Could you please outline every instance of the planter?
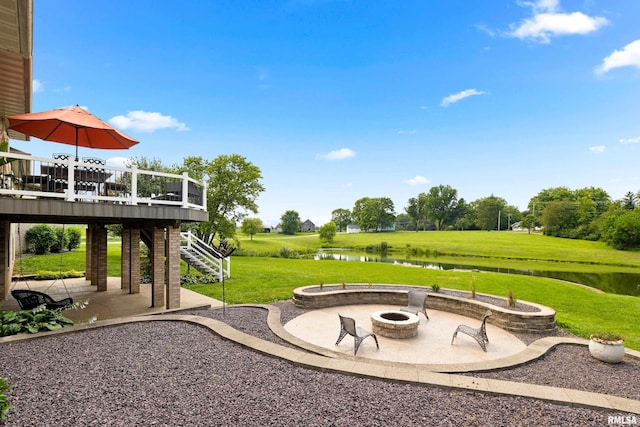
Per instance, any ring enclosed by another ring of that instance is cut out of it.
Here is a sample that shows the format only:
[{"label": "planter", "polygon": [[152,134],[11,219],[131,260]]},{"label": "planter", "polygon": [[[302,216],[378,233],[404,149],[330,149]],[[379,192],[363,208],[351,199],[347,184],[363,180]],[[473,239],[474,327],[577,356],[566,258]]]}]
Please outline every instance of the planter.
[{"label": "planter", "polygon": [[625,353],[624,344],[624,340],[610,341],[597,338],[591,337],[589,344],[589,350],[592,356],[599,360],[609,363],[618,363],[622,361]]}]

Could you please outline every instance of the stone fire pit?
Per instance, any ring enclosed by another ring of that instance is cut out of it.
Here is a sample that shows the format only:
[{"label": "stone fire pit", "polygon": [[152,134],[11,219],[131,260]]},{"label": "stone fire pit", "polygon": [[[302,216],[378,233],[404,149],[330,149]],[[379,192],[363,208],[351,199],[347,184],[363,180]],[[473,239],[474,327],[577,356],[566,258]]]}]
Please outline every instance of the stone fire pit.
[{"label": "stone fire pit", "polygon": [[409,338],[416,336],[419,323],[419,317],[411,313],[394,310],[387,310],[375,312],[371,315],[372,329],[374,334],[396,339]]}]

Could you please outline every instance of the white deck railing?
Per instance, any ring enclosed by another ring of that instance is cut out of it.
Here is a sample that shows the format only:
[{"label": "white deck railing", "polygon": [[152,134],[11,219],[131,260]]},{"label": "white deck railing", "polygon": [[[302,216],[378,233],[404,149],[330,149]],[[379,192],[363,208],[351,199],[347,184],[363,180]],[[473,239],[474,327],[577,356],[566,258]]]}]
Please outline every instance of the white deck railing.
[{"label": "white deck railing", "polygon": [[16,153],[0,153],[0,195],[12,195],[24,198],[57,198],[72,202],[106,202],[133,205],[168,205],[193,209],[206,210],[207,203],[206,196],[207,192],[206,183],[190,178],[186,172],[181,175],[137,169],[136,164],[129,168],[107,165],[97,159],[85,157],[77,162],[73,155],[53,155],[59,158],[48,158]]}]

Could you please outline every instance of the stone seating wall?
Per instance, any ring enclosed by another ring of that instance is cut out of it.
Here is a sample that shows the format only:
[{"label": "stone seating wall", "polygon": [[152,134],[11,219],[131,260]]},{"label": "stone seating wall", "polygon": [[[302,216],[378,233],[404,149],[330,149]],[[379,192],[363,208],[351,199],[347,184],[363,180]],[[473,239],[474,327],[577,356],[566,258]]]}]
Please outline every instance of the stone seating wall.
[{"label": "stone seating wall", "polygon": [[[302,308],[315,309],[335,306],[361,304],[386,304],[399,307],[406,306],[408,301],[407,296],[409,290],[419,289],[427,292],[426,308],[428,313],[430,309],[449,312],[477,319],[481,319],[489,308],[493,313],[488,322],[508,331],[530,333],[547,333],[556,329],[555,311],[548,307],[533,303],[519,300],[518,303],[532,307],[531,311],[518,311],[507,308],[506,298],[497,297],[492,295],[476,294],[478,296],[485,296],[498,300],[504,300],[504,306],[496,305],[466,296],[457,296],[431,291],[423,287],[396,285],[356,285],[358,289],[336,289],[342,285],[324,285],[322,290],[317,286],[308,286],[295,289],[293,299],[295,305]],[[386,286],[393,289],[380,288]],[[346,285],[351,288],[355,285]]]}]

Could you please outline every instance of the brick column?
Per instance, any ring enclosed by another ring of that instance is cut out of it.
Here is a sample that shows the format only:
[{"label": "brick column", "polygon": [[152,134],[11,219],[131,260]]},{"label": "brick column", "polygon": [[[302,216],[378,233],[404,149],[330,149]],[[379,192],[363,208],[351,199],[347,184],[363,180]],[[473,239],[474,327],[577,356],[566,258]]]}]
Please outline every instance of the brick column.
[{"label": "brick column", "polygon": [[93,239],[94,243],[93,248],[96,253],[92,258],[96,260],[96,264],[91,266],[97,271],[92,272],[96,277],[97,291],[107,291],[107,231],[105,227],[101,225],[94,227]]},{"label": "brick column", "polygon": [[167,227],[167,293],[166,309],[180,308],[180,227],[179,224],[177,226]]},{"label": "brick column", "polygon": [[131,229],[127,227],[123,227],[121,237],[121,289],[125,290],[129,290],[129,293],[131,293],[131,264],[130,260],[131,252]]},{"label": "brick column", "polygon": [[11,223],[7,221],[0,221],[0,241],[1,239],[0,248],[0,300],[6,300],[8,296],[11,286],[12,257],[10,252],[11,248],[10,242],[11,238]]},{"label": "brick column", "polygon": [[152,275],[152,307],[163,307],[165,304],[165,287],[164,266],[165,250],[164,229],[159,227],[154,227],[152,231],[152,248],[151,253]]},{"label": "brick column", "polygon": [[92,275],[92,233],[92,227],[88,226],[86,230],[86,242],[85,249],[86,247],[85,264],[85,278],[90,281],[93,286]]},{"label": "brick column", "polygon": [[135,294],[140,293],[140,246],[141,240],[140,236],[141,230],[138,228],[132,228],[130,235],[130,255],[129,260],[130,270],[129,268],[130,276],[130,293]]}]

